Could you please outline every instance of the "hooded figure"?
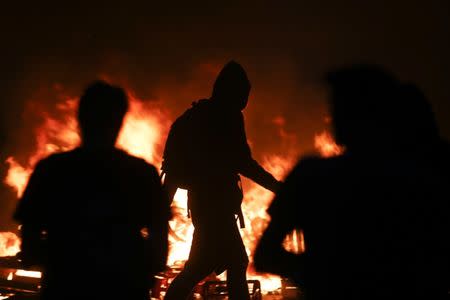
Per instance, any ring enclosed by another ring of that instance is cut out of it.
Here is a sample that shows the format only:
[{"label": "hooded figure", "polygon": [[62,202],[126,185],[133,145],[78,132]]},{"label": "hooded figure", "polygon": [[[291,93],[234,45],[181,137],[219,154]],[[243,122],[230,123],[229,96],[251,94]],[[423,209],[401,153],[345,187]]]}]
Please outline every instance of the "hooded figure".
[{"label": "hooded figure", "polygon": [[219,74],[214,84],[212,95],[211,99],[219,103],[225,107],[229,107],[231,109],[242,111],[247,106],[251,85],[246,73],[241,65],[234,61],[231,61],[226,64]]},{"label": "hooded figure", "polygon": [[172,199],[178,187],[188,189],[188,207],[195,230],[189,258],[184,269],[168,289],[165,299],[186,299],[197,283],[214,271],[219,274],[226,270],[230,299],[250,299],[246,281],[247,255],[237,225],[238,218],[244,226],[241,208],[242,195],[239,174],[246,176],[266,188],[273,191],[277,188],[279,182],[253,159],[246,137],[242,111],[247,105],[250,89],[250,83],[242,66],[231,60],[220,72],[215,82],[211,98],[198,101],[175,121],[171,128],[165,149],[162,170],[166,174],[165,184]]}]

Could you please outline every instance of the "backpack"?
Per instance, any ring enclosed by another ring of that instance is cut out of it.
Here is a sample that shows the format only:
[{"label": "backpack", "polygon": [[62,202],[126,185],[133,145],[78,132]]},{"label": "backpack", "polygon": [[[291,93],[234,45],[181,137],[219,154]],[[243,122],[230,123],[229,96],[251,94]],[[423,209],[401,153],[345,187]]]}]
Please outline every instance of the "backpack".
[{"label": "backpack", "polygon": [[196,120],[195,116],[199,110],[199,107],[208,100],[200,100],[200,101],[192,103],[192,107],[185,111],[182,115],[177,118],[171,126],[164,149],[163,156],[163,160],[161,168],[162,171],[161,176],[169,174],[175,185],[183,189],[190,189],[193,184],[194,172],[198,171],[196,167],[198,162],[197,152],[195,142],[193,141],[194,133],[196,130]]}]

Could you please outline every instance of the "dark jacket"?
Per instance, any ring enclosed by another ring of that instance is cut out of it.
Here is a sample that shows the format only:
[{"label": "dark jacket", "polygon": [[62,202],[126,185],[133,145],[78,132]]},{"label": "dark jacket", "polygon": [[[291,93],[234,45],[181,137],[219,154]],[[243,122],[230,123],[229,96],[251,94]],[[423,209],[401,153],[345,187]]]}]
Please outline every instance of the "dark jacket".
[{"label": "dark jacket", "polygon": [[[148,289],[152,279],[152,275],[164,268],[167,256],[167,226],[169,211],[166,197],[162,190],[156,169],[142,160],[115,149],[94,152],[83,147],[69,152],[53,155],[39,162],[32,175],[15,214],[15,219],[23,225],[23,239],[22,250],[25,264],[39,264],[44,268],[43,294],[53,294],[70,289],[74,282],[82,282],[82,286],[87,290],[105,291],[114,287],[115,292]],[[143,228],[147,229],[150,239],[144,239],[140,233]]]}]

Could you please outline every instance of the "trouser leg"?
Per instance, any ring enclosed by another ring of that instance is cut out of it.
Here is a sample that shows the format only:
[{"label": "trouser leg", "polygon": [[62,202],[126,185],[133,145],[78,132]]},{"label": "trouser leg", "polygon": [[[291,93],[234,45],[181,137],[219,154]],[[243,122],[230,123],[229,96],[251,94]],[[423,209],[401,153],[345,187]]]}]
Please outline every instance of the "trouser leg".
[{"label": "trouser leg", "polygon": [[176,277],[168,289],[164,300],[184,300],[189,296],[193,289],[200,281],[213,272],[214,267],[199,263],[193,263],[188,261],[185,267],[181,273]]},{"label": "trouser leg", "polygon": [[230,300],[249,300],[250,298],[247,282],[246,274],[247,264],[239,266],[234,267],[234,266],[227,269],[227,282],[229,297]]}]

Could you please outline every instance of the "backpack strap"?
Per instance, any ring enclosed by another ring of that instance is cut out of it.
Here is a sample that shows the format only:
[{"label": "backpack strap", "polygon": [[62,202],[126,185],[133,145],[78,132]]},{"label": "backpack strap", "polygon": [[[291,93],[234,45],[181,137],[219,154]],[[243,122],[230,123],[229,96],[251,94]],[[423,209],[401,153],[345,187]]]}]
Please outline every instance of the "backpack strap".
[{"label": "backpack strap", "polygon": [[[242,210],[242,207],[240,207],[237,216],[239,221],[240,227],[241,229],[245,228],[245,222]],[[242,182],[240,176],[238,176],[238,186],[241,191],[241,192],[243,196],[243,191]]]}]

